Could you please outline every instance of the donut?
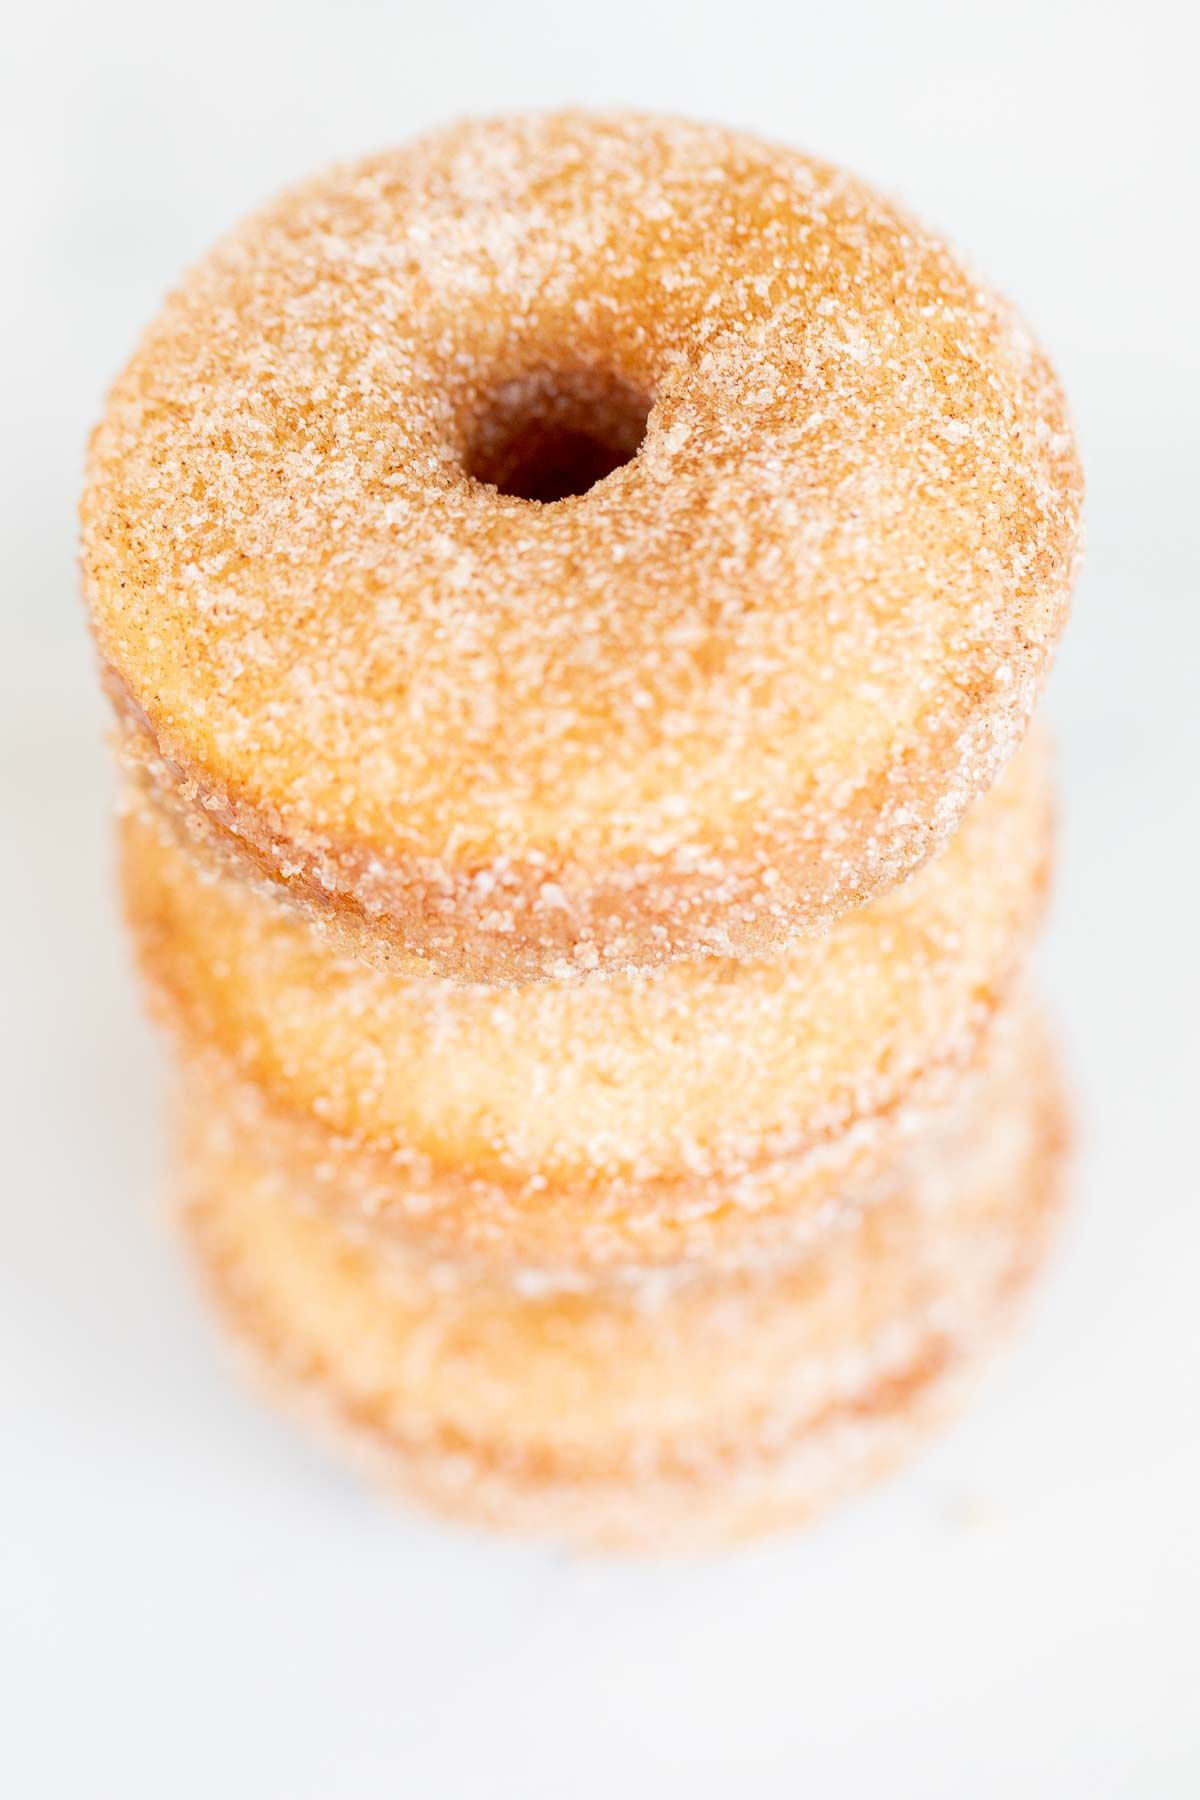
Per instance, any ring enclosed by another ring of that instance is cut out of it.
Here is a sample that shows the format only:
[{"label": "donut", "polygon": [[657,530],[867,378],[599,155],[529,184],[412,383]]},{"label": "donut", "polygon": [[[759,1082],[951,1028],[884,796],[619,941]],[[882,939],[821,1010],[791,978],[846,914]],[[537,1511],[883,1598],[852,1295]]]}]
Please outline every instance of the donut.
[{"label": "donut", "polygon": [[91,442],[82,512],[83,585],[127,764],[220,855],[322,919],[356,955],[474,983],[518,983],[777,951],[893,886],[943,842],[1020,741],[1066,615],[1080,544],[1081,471],[1058,383],[1024,325],[930,233],[850,174],[748,136],[675,119],[570,112],[467,123],[313,178],[256,214],[187,275],[116,382]]},{"label": "donut", "polygon": [[797,1259],[742,1278],[701,1275],[642,1286],[532,1293],[486,1272],[452,1273],[295,1205],[285,1175],[221,1114],[194,1097],[185,1110],[181,1153],[185,1220],[221,1309],[275,1386],[341,1435],[404,1493],[466,1518],[591,1542],[718,1538],[794,1521],[889,1464],[940,1411],[1008,1319],[1013,1300],[1038,1262],[1061,1195],[1062,1101],[1044,1042],[1030,1041],[1028,1025],[1022,1050],[968,1089],[951,1119],[897,1163],[890,1191],[869,1208],[847,1207]]},{"label": "donut", "polygon": [[575,983],[469,986],[390,974],[349,958],[338,961],[304,921],[234,878],[201,865],[152,811],[135,800],[121,826],[126,914],[152,1004],[190,1061],[205,1064],[214,1104],[244,1117],[316,1199],[441,1244],[445,1252],[577,1264],[751,1254],[761,1237],[821,1209],[831,1190],[972,1060],[1011,988],[1044,900],[1052,823],[1047,745],[1034,736],[967,816],[957,836],[911,880],[786,951],[758,960],[704,959]]}]

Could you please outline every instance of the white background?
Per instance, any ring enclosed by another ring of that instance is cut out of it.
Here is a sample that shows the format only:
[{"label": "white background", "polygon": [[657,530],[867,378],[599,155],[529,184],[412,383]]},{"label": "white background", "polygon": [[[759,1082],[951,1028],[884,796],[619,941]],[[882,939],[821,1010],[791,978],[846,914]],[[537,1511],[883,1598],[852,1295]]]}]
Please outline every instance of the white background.
[{"label": "white background", "polygon": [[[6,1177],[0,1269],[0,1783],[9,1795],[250,1800],[499,1795],[1032,1797],[1195,1795],[1200,1789],[1197,1660],[1200,1578],[1196,980],[1198,362],[1196,52],[1191,5],[1078,3],[658,4],[653,0],[393,4],[81,4],[32,6],[4,36],[5,230],[1,713]],[[448,115],[570,99],[674,109],[756,128],[849,162],[938,223],[1023,304],[1057,359],[1076,407],[1090,476],[1090,561],[1050,698],[1063,746],[1064,868],[1044,966],[1073,1059],[1083,1134],[1074,1216],[1022,1339],[967,1422],[900,1481],[808,1535],[698,1565],[585,1562],[452,1532],[391,1512],[233,1384],[159,1210],[161,1052],[138,1020],[112,903],[102,719],[74,592],[73,514],[83,440],[105,388],[167,284],[241,211],[324,159],[395,140]]]}]

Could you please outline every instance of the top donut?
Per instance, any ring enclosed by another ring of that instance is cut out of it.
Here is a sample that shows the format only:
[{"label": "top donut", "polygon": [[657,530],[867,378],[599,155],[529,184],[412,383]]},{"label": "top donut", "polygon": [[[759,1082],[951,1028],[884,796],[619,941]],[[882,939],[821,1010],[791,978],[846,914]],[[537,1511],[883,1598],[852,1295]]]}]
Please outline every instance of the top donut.
[{"label": "top donut", "polygon": [[766,950],[813,930],[907,874],[947,835],[1019,741],[1065,617],[1078,553],[1081,474],[1058,383],[1024,326],[926,231],[849,174],[746,136],[671,119],[568,113],[469,123],[323,175],[285,195],[223,241],[166,304],[116,385],[92,441],[82,515],[86,596],[130,755],[208,841],[242,858],[380,959],[473,981],[519,981]]}]

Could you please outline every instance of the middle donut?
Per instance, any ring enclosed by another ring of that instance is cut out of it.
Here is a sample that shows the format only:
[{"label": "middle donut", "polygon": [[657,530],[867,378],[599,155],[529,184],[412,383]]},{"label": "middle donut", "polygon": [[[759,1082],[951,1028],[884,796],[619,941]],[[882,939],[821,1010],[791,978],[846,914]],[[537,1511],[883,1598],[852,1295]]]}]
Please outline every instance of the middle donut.
[{"label": "middle donut", "polygon": [[845,1157],[968,1064],[1012,986],[1046,890],[1053,824],[1047,745],[1033,737],[944,850],[903,886],[838,920],[826,934],[763,960],[697,960],[639,973],[517,988],[455,986],[427,978],[405,978],[337,957],[308,923],[229,875],[202,866],[143,795],[132,799],[121,830],[124,888],[138,959],[158,1013],[233,1105],[248,1105],[278,1132],[289,1158],[334,1175],[343,1208],[351,1185],[362,1209],[431,1227],[455,1253],[503,1244],[513,1258],[601,1260],[687,1251],[678,1227],[741,1198],[753,1208],[756,1176],[811,1155]]}]

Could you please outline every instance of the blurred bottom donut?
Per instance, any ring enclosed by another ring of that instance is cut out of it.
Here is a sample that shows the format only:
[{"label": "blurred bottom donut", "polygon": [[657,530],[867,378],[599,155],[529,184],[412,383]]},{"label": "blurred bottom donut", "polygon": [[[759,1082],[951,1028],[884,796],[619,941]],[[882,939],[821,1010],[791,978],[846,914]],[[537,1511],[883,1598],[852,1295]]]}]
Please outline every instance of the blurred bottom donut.
[{"label": "blurred bottom donut", "polygon": [[1042,1254],[1060,1204],[1066,1131],[1061,1085],[1041,1024],[1025,1011],[994,1035],[987,1059],[956,1093],[859,1185],[849,1184],[821,1230],[755,1266],[722,1275],[691,1266],[610,1272],[573,1284],[562,1271],[526,1269],[518,1279],[484,1263],[446,1262],[347,1217],[300,1204],[289,1171],[199,1084],[184,1092],[180,1134],[183,1217],[221,1308],[272,1384],[335,1432],[407,1497],[469,1520],[583,1543],[686,1548],[792,1523],[887,1469],[948,1409],[1003,1327]]}]

